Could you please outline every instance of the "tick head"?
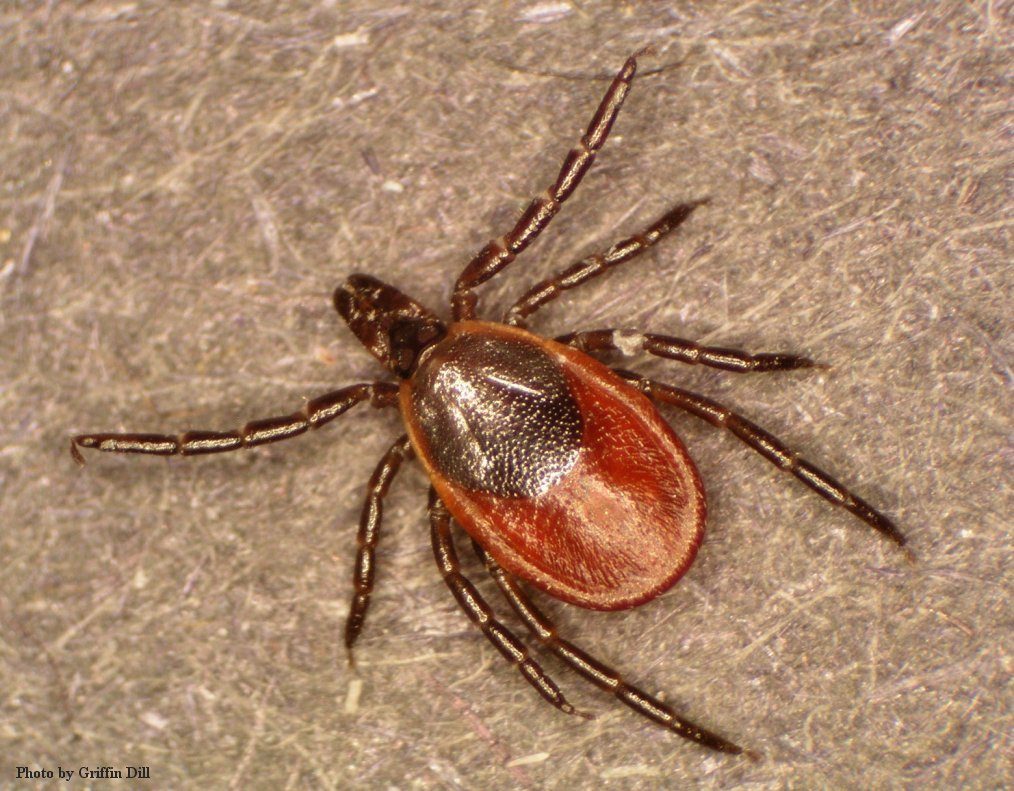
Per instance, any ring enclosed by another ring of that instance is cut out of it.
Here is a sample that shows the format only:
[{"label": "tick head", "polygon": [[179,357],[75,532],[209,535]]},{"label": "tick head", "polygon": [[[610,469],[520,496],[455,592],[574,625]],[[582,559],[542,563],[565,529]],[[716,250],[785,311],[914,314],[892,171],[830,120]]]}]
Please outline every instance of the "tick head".
[{"label": "tick head", "polygon": [[408,378],[414,373],[422,352],[446,336],[446,327],[433,313],[395,288],[369,275],[353,274],[334,292],[334,303],[336,310],[363,345],[376,357],[401,378]]}]

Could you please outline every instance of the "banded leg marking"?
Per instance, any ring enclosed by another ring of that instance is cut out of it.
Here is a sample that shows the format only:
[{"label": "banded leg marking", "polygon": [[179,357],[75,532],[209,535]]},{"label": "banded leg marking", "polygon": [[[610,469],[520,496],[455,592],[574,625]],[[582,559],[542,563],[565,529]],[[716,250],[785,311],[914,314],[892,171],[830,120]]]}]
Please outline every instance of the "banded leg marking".
[{"label": "banded leg marking", "polygon": [[81,465],[84,459],[79,449],[92,449],[107,452],[145,454],[166,456],[179,455],[187,456],[232,451],[287,439],[328,423],[361,402],[369,400],[375,408],[396,406],[398,401],[398,386],[390,383],[376,382],[352,385],[308,401],[300,411],[287,415],[248,422],[241,429],[230,431],[188,431],[181,434],[121,433],[101,433],[77,435],[71,439],[70,450],[72,457]]},{"label": "banded leg marking", "polygon": [[572,289],[606,273],[614,267],[634,259],[684,222],[697,207],[707,202],[707,199],[675,206],[653,223],[635,235],[616,242],[606,252],[592,255],[581,260],[564,270],[536,284],[518,299],[505,315],[504,322],[514,326],[525,326],[525,319],[548,303],[556,299],[565,291]]},{"label": "banded leg marking", "polygon": [[433,549],[437,565],[446,583],[463,611],[508,662],[514,665],[529,684],[534,687],[544,699],[565,713],[586,718],[591,716],[574,708],[566,699],[558,687],[531,656],[527,647],[514,633],[498,621],[492,609],[473,585],[462,573],[451,535],[450,514],[431,488],[429,508]]},{"label": "banded leg marking", "polygon": [[732,754],[746,753],[750,758],[757,758],[755,754],[703,728],[678,714],[672,707],[644,691],[624,681],[618,672],[596,659],[574,644],[559,636],[555,625],[531,600],[513,577],[503,570],[481,546],[473,542],[475,550],[513,609],[538,640],[577,673],[601,689],[612,694],[619,700],[639,714],[682,737],[714,750]]},{"label": "banded leg marking", "polygon": [[906,539],[892,520],[852,492],[827,473],[800,456],[776,437],[750,421],[719,403],[698,394],[642,377],[626,371],[616,371],[651,399],[680,408],[717,427],[728,430],[748,446],[780,469],[793,475],[827,501],[844,509],[885,536],[903,549],[909,560],[915,559],[910,550],[905,547]]},{"label": "banded leg marking", "polygon": [[698,364],[736,373],[784,371],[806,368],[827,368],[828,366],[803,356],[781,353],[759,353],[753,354],[740,350],[702,345],[678,337],[615,329],[600,329],[589,331],[571,333],[557,337],[557,341],[585,352],[621,351],[624,355],[640,352],[689,364]]},{"label": "banded leg marking", "polygon": [[559,210],[563,202],[571,195],[591,166],[597,153],[604,144],[629,90],[636,71],[636,56],[630,56],[612,81],[589,124],[585,133],[565,158],[555,183],[541,194],[535,197],[511,230],[503,236],[490,242],[477,253],[458,277],[452,297],[452,310],[455,321],[475,318],[477,299],[474,289],[494,276],[512,262],[546,227]]},{"label": "banded leg marking", "polygon": [[414,455],[408,437],[403,435],[391,446],[378,463],[368,483],[367,494],[361,513],[356,542],[357,550],[353,576],[354,592],[345,626],[345,642],[349,665],[353,664],[352,649],[363,627],[375,581],[375,553],[378,544],[383,515],[383,501],[403,462]]}]

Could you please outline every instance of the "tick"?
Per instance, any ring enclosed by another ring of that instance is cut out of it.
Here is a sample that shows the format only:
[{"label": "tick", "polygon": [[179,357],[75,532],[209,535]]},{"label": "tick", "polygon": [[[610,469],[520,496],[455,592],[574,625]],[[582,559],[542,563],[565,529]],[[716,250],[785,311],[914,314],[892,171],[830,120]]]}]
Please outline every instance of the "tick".
[{"label": "tick", "polygon": [[523,293],[499,322],[478,320],[476,288],[504,270],[546,227],[588,171],[607,138],[634,79],[637,57],[632,55],[614,77],[578,144],[567,154],[555,182],[532,200],[512,229],[480,250],[459,275],[453,290],[449,323],[399,290],[366,274],[353,274],[334,292],[334,307],[358,339],[398,380],[355,384],[311,400],[295,414],[253,421],[234,431],[188,431],[182,434],[102,433],[77,435],[71,441],[71,455],[83,464],[81,449],[161,455],[192,455],[232,451],[286,439],[320,427],[361,403],[400,410],[405,430],[379,461],[370,479],[358,527],[353,596],[343,638],[350,655],[364,624],[371,598],[384,499],[403,462],[415,457],[431,479],[428,510],[433,551],[440,574],[466,615],[536,691],[562,712],[580,715],[538,663],[523,640],[501,620],[461,570],[452,537],[451,520],[462,526],[482,562],[533,640],[579,674],[651,721],[706,747],[735,755],[744,749],[685,718],[666,703],[623,680],[618,673],[562,636],[529,596],[521,582],[568,603],[596,610],[620,610],[648,602],[672,586],[692,564],[703,536],[707,506],[701,479],[681,440],[658,412],[657,404],[673,406],[728,431],[772,463],[902,547],[906,540],[890,519],[754,423],[709,398],[601,363],[591,354],[623,350],[740,373],[783,371],[817,366],[808,357],[710,347],[671,336],[611,329],[579,331],[548,340],[525,329],[527,318],[562,294],[629,262],[681,225],[703,201],[680,204],[637,233],[556,273]]}]

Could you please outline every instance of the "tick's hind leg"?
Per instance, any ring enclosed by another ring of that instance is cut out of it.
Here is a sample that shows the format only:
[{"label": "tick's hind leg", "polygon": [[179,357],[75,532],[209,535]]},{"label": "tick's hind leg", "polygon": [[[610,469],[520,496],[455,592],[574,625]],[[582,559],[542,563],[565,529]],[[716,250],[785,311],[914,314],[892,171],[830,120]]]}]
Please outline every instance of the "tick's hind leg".
[{"label": "tick's hind leg", "polygon": [[[555,625],[532,601],[524,592],[516,580],[499,567],[480,545],[473,542],[474,548],[512,607],[528,628],[543,644],[576,672],[603,690],[610,693],[639,714],[685,738],[712,749],[731,754],[744,754],[743,748],[709,731],[682,717],[670,706],[638,688],[626,683],[618,673],[557,634]],[[756,757],[752,752],[746,751],[750,757]]]},{"label": "tick's hind leg", "polygon": [[377,465],[369,481],[366,500],[362,508],[357,536],[357,552],[353,575],[354,593],[345,627],[345,641],[349,664],[353,664],[352,648],[362,630],[374,585],[375,563],[375,553],[378,542],[383,513],[383,501],[404,460],[412,457],[413,452],[407,436],[403,435],[388,450]]},{"label": "tick's hind leg", "polygon": [[612,81],[578,145],[568,153],[554,184],[533,199],[513,228],[505,235],[488,243],[468,264],[457,279],[452,297],[453,316],[456,321],[475,318],[476,298],[474,289],[494,276],[514,260],[546,227],[559,210],[562,203],[571,195],[593,163],[597,152],[604,144],[628,92],[636,71],[636,56],[630,56]]},{"label": "tick's hind leg", "polygon": [[[648,379],[626,371],[616,371],[653,400],[675,406],[696,416],[717,427],[727,429],[747,445],[779,468],[794,475],[813,491],[828,501],[843,508],[881,533],[901,547],[905,546],[906,538],[889,518],[860,498],[828,474],[800,456],[777,438],[750,421],[711,399],[673,386]],[[911,559],[912,553],[905,548],[906,555]]]},{"label": "tick's hind leg", "polygon": [[459,605],[473,623],[481,629],[484,635],[497,649],[547,701],[563,712],[587,718],[590,716],[574,708],[566,699],[555,683],[544,672],[539,664],[530,656],[528,648],[517,636],[497,620],[495,614],[470,581],[462,575],[451,535],[450,514],[431,488],[429,503],[432,545],[439,570]]},{"label": "tick's hind leg", "polygon": [[619,351],[626,355],[641,352],[689,364],[699,364],[735,373],[780,371],[807,368],[827,368],[825,364],[815,362],[806,357],[782,353],[750,353],[733,349],[705,346],[678,337],[614,329],[595,330],[571,333],[557,337],[556,341],[586,352],[598,352]]},{"label": "tick's hind leg", "polygon": [[84,459],[79,449],[92,449],[108,452],[160,455],[196,455],[231,451],[283,440],[317,428],[336,418],[357,404],[369,400],[374,407],[397,406],[398,386],[390,383],[377,382],[352,385],[308,401],[301,410],[289,415],[248,422],[241,429],[230,431],[189,431],[178,435],[139,433],[102,433],[78,435],[71,439],[70,451],[76,461],[83,465]]},{"label": "tick's hind leg", "polygon": [[534,285],[509,308],[504,318],[504,323],[523,327],[527,318],[546,304],[558,298],[563,292],[577,287],[638,256],[682,224],[697,207],[707,202],[706,199],[675,206],[649,226],[633,236],[614,243],[606,252],[588,256],[560,272]]}]

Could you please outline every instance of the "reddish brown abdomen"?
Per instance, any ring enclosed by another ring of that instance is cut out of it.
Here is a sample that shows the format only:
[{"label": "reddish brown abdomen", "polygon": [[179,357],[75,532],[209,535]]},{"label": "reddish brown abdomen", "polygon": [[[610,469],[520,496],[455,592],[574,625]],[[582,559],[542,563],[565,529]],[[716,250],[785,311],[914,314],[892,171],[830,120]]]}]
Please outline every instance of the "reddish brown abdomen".
[{"label": "reddish brown abdomen", "polygon": [[[620,609],[646,602],[671,586],[692,563],[702,538],[706,509],[701,479],[681,442],[650,401],[602,364],[576,350],[506,325],[463,321],[450,326],[448,335],[433,351],[415,377],[402,383],[401,402],[412,443],[442,500],[455,518],[506,570],[564,601],[595,609]],[[448,405],[453,420],[432,417],[453,394],[430,391],[451,367],[451,381],[467,380],[459,390],[486,393],[482,399]],[[525,470],[517,471],[517,459],[526,462]],[[468,457],[467,466],[453,460]]]}]

